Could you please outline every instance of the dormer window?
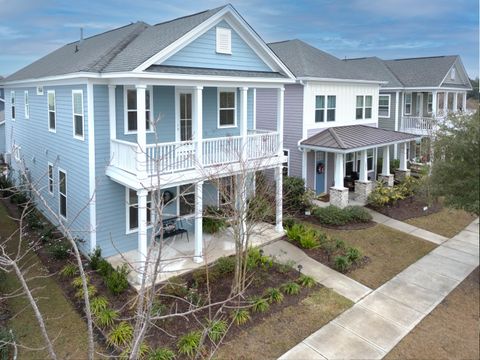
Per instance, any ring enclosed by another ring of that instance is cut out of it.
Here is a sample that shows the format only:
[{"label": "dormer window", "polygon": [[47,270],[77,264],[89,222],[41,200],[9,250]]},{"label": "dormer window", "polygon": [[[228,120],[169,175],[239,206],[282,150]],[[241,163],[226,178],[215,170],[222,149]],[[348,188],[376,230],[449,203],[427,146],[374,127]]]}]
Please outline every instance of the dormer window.
[{"label": "dormer window", "polygon": [[217,27],[216,30],[216,52],[222,54],[230,54],[232,53],[231,48],[231,30],[227,28]]}]

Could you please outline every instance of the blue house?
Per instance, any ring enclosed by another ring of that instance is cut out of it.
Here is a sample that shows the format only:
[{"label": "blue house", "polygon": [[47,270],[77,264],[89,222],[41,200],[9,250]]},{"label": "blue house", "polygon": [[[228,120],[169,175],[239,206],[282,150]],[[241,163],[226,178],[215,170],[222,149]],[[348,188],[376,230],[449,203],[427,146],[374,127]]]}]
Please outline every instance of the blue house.
[{"label": "blue house", "polygon": [[[135,250],[142,262],[149,246],[149,222],[152,217],[151,192],[159,189],[170,198],[182,193],[166,207],[165,211],[174,218],[185,219],[193,234],[194,260],[201,261],[204,254],[202,238],[202,211],[206,205],[220,205],[222,200],[210,179],[228,179],[245,170],[276,169],[276,230],[282,230],[281,200],[283,151],[283,109],[284,85],[293,82],[294,76],[230,4],[218,8],[154,25],[137,22],[65,45],[1,81],[5,91],[5,125],[6,152],[11,153],[11,172],[17,177],[19,161],[28,169],[28,175],[40,188],[48,204],[81,241],[82,252],[87,253],[100,246],[104,257]],[[272,105],[278,109],[275,130],[263,130],[256,127],[255,105],[256,89],[273,88],[277,95]]]}]

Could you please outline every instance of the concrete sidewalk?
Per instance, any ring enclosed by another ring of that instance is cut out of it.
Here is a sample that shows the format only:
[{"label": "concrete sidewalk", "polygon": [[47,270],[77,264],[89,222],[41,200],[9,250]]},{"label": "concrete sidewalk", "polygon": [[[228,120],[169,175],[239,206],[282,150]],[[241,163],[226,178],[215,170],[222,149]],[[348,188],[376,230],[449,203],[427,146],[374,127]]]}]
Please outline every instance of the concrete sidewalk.
[{"label": "concrete sidewalk", "polygon": [[479,222],[478,218],[452,239],[444,241],[441,245],[403,271],[376,290],[370,293],[348,310],[283,355],[280,359],[381,359],[479,265]]},{"label": "concrete sidewalk", "polygon": [[392,228],[409,234],[437,244],[441,244],[449,239],[448,238],[420,228],[414,226],[398,220],[388,217],[369,208],[365,208],[372,216],[372,220],[376,222]]},{"label": "concrete sidewalk", "polygon": [[373,290],[346,276],[311,258],[302,250],[286,241],[280,240],[263,247],[266,255],[273,256],[282,263],[295,262],[295,267],[302,264],[302,273],[313,277],[319,283],[331,289],[354,302],[357,302]]}]

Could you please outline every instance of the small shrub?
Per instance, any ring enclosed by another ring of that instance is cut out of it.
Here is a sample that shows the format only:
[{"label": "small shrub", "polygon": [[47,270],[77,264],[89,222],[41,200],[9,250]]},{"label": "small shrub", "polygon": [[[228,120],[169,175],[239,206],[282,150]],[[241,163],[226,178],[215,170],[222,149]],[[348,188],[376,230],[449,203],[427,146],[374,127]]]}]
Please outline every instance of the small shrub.
[{"label": "small shrub", "polygon": [[109,332],[107,339],[107,343],[112,346],[120,347],[125,346],[129,344],[133,337],[133,328],[128,322],[122,321]]},{"label": "small shrub", "polygon": [[98,260],[97,266],[97,270],[99,274],[103,277],[106,277],[110,275],[114,270],[113,266],[106,260],[102,258]]},{"label": "small shrub", "polygon": [[[72,280],[71,285],[77,289],[82,288],[83,285],[82,278],[81,276],[78,276]],[[88,285],[89,282],[89,278],[90,277],[86,276],[86,281]]]},{"label": "small shrub", "polygon": [[379,181],[376,186],[374,190],[370,193],[367,200],[369,204],[377,208],[382,207],[393,204],[399,200],[405,199],[404,190],[398,186],[388,187],[383,181]]},{"label": "small shrub", "polygon": [[[145,358],[150,352],[150,347],[145,343],[141,343],[137,353],[136,359],[145,359]],[[127,346],[122,352],[120,355],[119,359],[122,360],[128,360],[130,359],[131,351],[131,347]]]},{"label": "small shrub", "polygon": [[96,316],[102,311],[108,308],[109,304],[108,299],[103,296],[99,296],[91,299],[90,300],[90,305],[91,313],[95,316]]},{"label": "small shrub", "polygon": [[201,337],[202,335],[201,331],[192,331],[180,337],[177,346],[178,350],[180,354],[185,355],[192,358],[196,353],[199,349]]},{"label": "small shrub", "polygon": [[261,194],[263,195],[256,194],[258,195],[248,200],[247,217],[247,221],[267,221],[275,218],[275,213],[274,206],[272,206],[272,202],[265,196],[270,194]]},{"label": "small shrub", "polygon": [[154,350],[153,350],[147,355],[146,359],[149,360],[173,360],[175,357],[175,353],[171,350],[167,348],[158,348]]},{"label": "small shrub", "polygon": [[360,206],[347,206],[344,210],[347,214],[347,216],[350,220],[350,222],[365,223],[367,223],[372,220],[372,216],[364,207]]},{"label": "small shrub", "polygon": [[154,300],[153,304],[152,305],[151,312],[152,316],[161,316],[167,314],[168,308],[165,304],[161,303],[159,300]]},{"label": "small shrub", "polygon": [[211,340],[215,343],[218,343],[222,338],[226,332],[228,328],[228,323],[224,320],[215,320],[217,321],[212,321],[209,325],[208,335]]},{"label": "small shrub", "polygon": [[213,234],[217,233],[226,227],[226,223],[225,219],[221,218],[217,218],[212,216],[205,215],[202,219],[202,224],[204,233]]},{"label": "small shrub", "polygon": [[97,270],[99,267],[100,262],[102,259],[101,252],[101,248],[97,247],[96,247],[94,251],[89,255],[90,259],[90,266],[92,270]]},{"label": "small shrub", "polygon": [[277,270],[281,273],[285,274],[289,272],[294,268],[296,264],[295,261],[291,260],[289,260],[284,263],[277,263]]},{"label": "small shrub", "polygon": [[305,231],[305,227],[303,224],[299,223],[294,223],[294,224],[286,229],[286,234],[288,239],[294,242],[299,242],[301,238]]},{"label": "small shrub", "polygon": [[318,220],[321,224],[334,226],[338,226],[345,225],[349,223],[356,223],[369,222],[372,218],[370,214],[367,210],[362,207],[358,206],[349,206],[343,209],[342,209],[332,205],[322,208],[318,207],[314,208],[312,213]]},{"label": "small shrub", "polygon": [[52,244],[49,247],[49,252],[52,257],[57,260],[63,260],[69,257],[69,247],[65,244],[61,242],[57,242]]},{"label": "small shrub", "polygon": [[[90,285],[87,286],[87,289],[89,298],[91,298],[95,296],[97,292],[97,290],[95,286],[90,284]],[[85,296],[84,295],[83,287],[80,287],[75,294],[75,297],[79,299],[81,299]]]},{"label": "small shrub", "polygon": [[99,326],[103,328],[110,327],[114,324],[115,320],[118,319],[119,315],[118,311],[110,308],[106,308],[101,310],[100,310],[98,314],[95,315],[95,318],[98,325]]},{"label": "small shrub", "polygon": [[346,245],[344,241],[340,239],[335,239],[335,248],[339,250],[344,250],[346,247]]},{"label": "small shrub", "polygon": [[269,267],[273,266],[273,260],[269,257],[262,254],[264,252],[257,248],[253,248],[253,247],[248,250],[247,259],[247,269],[252,270],[260,266],[264,267]]},{"label": "small shrub", "polygon": [[220,275],[224,275],[229,274],[234,272],[235,268],[235,258],[233,257],[220,257],[217,261],[215,268],[219,273]]},{"label": "small shrub", "polygon": [[254,297],[251,299],[252,303],[252,310],[255,312],[264,312],[268,310],[269,308],[269,303],[267,300],[267,299],[260,297]]},{"label": "small shrub", "polygon": [[235,310],[232,315],[233,321],[238,325],[242,325],[244,324],[250,320],[250,316],[249,312],[245,309],[237,309],[239,310]]},{"label": "small shrub", "polygon": [[128,275],[130,271],[127,264],[123,264],[122,266],[118,266],[115,270],[105,277],[105,284],[110,291],[115,295],[123,293],[129,286],[128,281]]},{"label": "small shrub", "polygon": [[43,229],[44,225],[44,224],[37,210],[33,208],[28,212],[27,217],[27,222],[30,229],[35,230],[39,230]]},{"label": "small shrub", "polygon": [[346,255],[348,259],[350,262],[354,262],[360,258],[361,258],[361,253],[359,249],[357,248],[351,247],[347,249]]},{"label": "small shrub", "polygon": [[294,282],[290,282],[283,284],[281,287],[281,289],[285,294],[290,295],[296,295],[300,293],[300,285]]},{"label": "small shrub", "polygon": [[54,234],[55,228],[52,226],[48,226],[44,228],[40,235],[40,239],[43,244],[51,242],[54,238]]},{"label": "small shrub", "polygon": [[265,294],[270,304],[271,303],[281,303],[284,299],[284,297],[280,290],[276,288],[269,288],[268,290],[267,288],[266,294]]},{"label": "small shrub", "polygon": [[334,265],[335,269],[343,273],[347,271],[349,268],[351,264],[347,256],[340,256],[336,256],[334,260]]},{"label": "small shrub", "polygon": [[309,228],[301,235],[299,243],[302,248],[307,249],[312,249],[317,247],[320,245],[318,233],[313,229]]},{"label": "small shrub", "polygon": [[315,286],[316,285],[316,281],[310,276],[302,274],[297,281],[302,287],[311,288]]},{"label": "small shrub", "polygon": [[77,266],[71,263],[68,263],[61,269],[59,274],[63,277],[67,277],[66,278],[70,277],[74,277],[78,273],[78,269]]},{"label": "small shrub", "polygon": [[283,198],[284,212],[291,214],[303,213],[307,205],[304,198],[305,192],[305,185],[304,180],[296,177],[285,176],[283,179]]},{"label": "small shrub", "polygon": [[291,217],[286,217],[288,218],[283,219],[283,224],[286,229],[290,228],[291,227],[296,224],[296,223],[295,219]]},{"label": "small shrub", "polygon": [[167,294],[183,298],[188,294],[188,289],[181,279],[177,277],[172,277],[169,281],[167,285],[163,288],[163,291]]}]

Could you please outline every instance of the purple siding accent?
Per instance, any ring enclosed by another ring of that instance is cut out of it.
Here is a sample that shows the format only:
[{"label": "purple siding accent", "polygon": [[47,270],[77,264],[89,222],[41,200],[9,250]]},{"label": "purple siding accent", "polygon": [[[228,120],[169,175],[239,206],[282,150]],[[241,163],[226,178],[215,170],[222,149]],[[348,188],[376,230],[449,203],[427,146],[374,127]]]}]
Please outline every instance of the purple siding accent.
[{"label": "purple siding accent", "polygon": [[313,190],[314,190],[315,180],[314,181],[315,173],[315,153],[314,151],[311,151],[307,152],[307,176],[306,183],[307,187]]},{"label": "purple siding accent", "polygon": [[275,89],[264,89],[258,88],[256,91],[256,129],[276,130],[277,103],[277,97]]}]

